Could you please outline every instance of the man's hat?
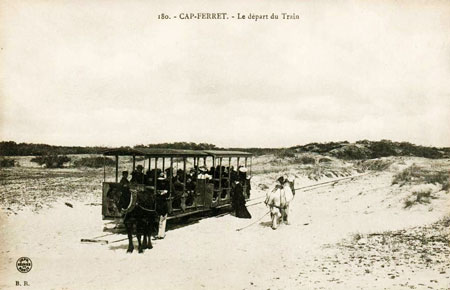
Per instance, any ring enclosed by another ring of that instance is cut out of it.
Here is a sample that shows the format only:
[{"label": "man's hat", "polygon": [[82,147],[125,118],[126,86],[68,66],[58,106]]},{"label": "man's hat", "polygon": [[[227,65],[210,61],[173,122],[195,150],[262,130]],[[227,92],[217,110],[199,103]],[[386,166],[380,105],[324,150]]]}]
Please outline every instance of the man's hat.
[{"label": "man's hat", "polygon": [[165,180],[166,179],[166,175],[163,173],[161,173],[158,178],[158,180]]},{"label": "man's hat", "polygon": [[136,168],[139,169],[143,169],[143,166],[139,164],[139,166],[138,164]]},{"label": "man's hat", "polygon": [[245,167],[241,167],[240,166],[239,171],[244,173],[247,172],[247,168]]}]

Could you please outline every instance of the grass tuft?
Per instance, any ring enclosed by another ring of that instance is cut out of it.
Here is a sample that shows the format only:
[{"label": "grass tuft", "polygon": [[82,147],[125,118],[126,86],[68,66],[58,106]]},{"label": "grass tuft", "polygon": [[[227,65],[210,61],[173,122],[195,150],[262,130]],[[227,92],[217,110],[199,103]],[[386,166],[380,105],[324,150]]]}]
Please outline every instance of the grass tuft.
[{"label": "grass tuft", "polygon": [[413,184],[433,184],[437,185],[440,184],[442,190],[447,191],[449,190],[449,172],[446,170],[427,170],[418,166],[414,164],[395,175],[392,181],[392,184],[398,184],[402,186],[408,183]]}]

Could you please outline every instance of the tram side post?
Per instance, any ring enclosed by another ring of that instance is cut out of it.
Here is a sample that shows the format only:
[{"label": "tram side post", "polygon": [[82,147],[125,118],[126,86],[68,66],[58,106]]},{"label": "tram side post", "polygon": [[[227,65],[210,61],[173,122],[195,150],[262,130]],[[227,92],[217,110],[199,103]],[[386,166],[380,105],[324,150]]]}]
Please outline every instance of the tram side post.
[{"label": "tram side post", "polygon": [[103,182],[107,181],[106,180],[106,159],[104,155],[103,158],[103,170],[104,168],[103,173],[103,178],[104,176]]},{"label": "tram side post", "polygon": [[157,188],[157,163],[158,159],[159,158],[155,157],[155,165],[154,170],[155,168],[154,177],[154,185],[155,191],[154,191],[156,195],[157,191],[156,192]]},{"label": "tram side post", "polygon": [[115,155],[115,181],[117,184],[118,180],[118,170],[119,156],[117,155]]},{"label": "tram side post", "polygon": [[219,160],[219,198],[221,198],[222,190],[222,182],[221,184],[222,176],[222,159],[224,158],[220,157]]}]

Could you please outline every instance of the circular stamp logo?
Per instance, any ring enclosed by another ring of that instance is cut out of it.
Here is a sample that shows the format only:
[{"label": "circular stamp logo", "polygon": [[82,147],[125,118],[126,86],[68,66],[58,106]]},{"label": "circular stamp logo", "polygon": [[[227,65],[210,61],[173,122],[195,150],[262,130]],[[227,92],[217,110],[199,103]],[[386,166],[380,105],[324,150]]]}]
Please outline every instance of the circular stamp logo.
[{"label": "circular stamp logo", "polygon": [[16,263],[16,267],[19,272],[24,273],[28,273],[32,268],[32,262],[30,258],[26,257],[20,257],[17,261]]}]

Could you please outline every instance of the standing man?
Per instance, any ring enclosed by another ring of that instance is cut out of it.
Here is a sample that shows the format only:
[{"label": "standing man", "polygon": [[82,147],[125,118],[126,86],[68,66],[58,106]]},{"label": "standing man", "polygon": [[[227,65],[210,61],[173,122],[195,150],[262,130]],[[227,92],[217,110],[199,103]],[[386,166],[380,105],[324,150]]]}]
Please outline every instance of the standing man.
[{"label": "standing man", "polygon": [[281,206],[282,192],[281,192],[283,188],[284,178],[285,177],[281,176],[277,179],[277,182],[272,190],[268,192],[266,197],[265,204],[270,207],[270,214],[272,222],[272,229],[274,230],[278,228],[279,222],[279,221],[282,217],[282,210]]},{"label": "standing man", "polygon": [[277,183],[272,191],[268,192],[265,202],[266,205],[270,207],[271,216],[272,220],[272,228],[275,229],[278,227],[279,221],[289,224],[289,215],[290,213],[289,204],[293,199],[293,195],[290,184],[287,177],[281,176],[277,179]]},{"label": "standing man", "polygon": [[159,217],[159,221],[158,234],[155,239],[164,239],[165,235],[166,224],[168,213],[168,204],[167,206],[168,191],[166,187],[167,183],[166,182],[164,173],[161,173],[160,177],[159,177],[157,182],[156,197],[156,204],[155,206],[156,212]]}]

